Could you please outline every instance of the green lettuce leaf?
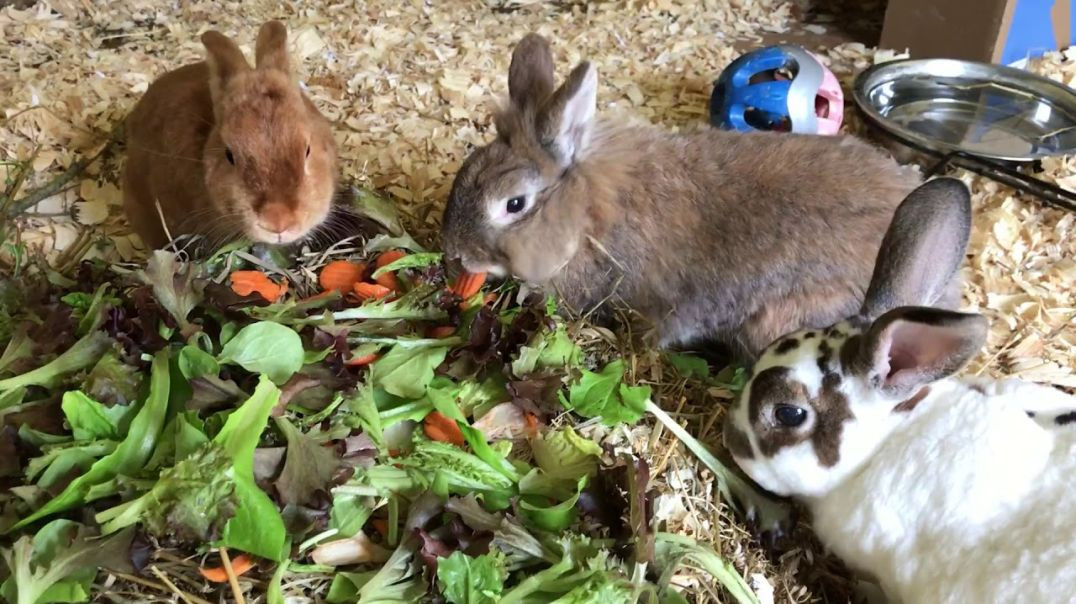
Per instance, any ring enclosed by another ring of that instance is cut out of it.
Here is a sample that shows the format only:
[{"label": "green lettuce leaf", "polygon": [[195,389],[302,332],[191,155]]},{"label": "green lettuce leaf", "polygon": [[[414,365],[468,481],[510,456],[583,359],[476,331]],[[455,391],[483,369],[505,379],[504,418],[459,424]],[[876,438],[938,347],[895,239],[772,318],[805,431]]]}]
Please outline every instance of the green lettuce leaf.
[{"label": "green lettuce leaf", "polygon": [[138,498],[97,514],[94,519],[102,525],[102,532],[108,534],[142,521],[151,534],[159,538],[174,538],[183,543],[202,544],[213,539],[220,534],[225,524],[232,516],[237,505],[234,476],[230,470],[232,463],[220,444],[208,443],[198,451],[161,472],[160,477],[150,490]]},{"label": "green lettuce leaf", "polygon": [[261,435],[267,424],[270,412],[279,400],[280,390],[264,375],[251,397],[230,415],[213,441],[221,445],[232,460],[231,471],[235,479],[238,504],[234,517],[226,524],[221,544],[279,562],[285,558],[284,546],[286,538],[286,530],[278,509],[269,496],[255,484],[253,470],[253,456]]},{"label": "green lettuce leaf", "polygon": [[3,550],[3,556],[12,574],[0,587],[0,593],[6,601],[15,604],[46,604],[56,602],[89,601],[91,584],[99,567],[127,569],[126,561],[134,532],[126,531],[107,538],[95,539],[86,527],[67,520],[54,520],[38,530],[34,537],[22,537],[8,550]]},{"label": "green lettuce leaf", "polygon": [[411,400],[422,398],[434,377],[434,371],[444,360],[448,352],[448,347],[431,347],[413,348],[395,345],[386,355],[373,363],[371,367],[371,380],[373,384],[394,395]]},{"label": "green lettuce leaf", "polygon": [[194,345],[187,345],[182,348],[178,355],[178,367],[185,378],[189,380],[193,380],[207,375],[218,376],[220,371],[219,363],[213,356]]},{"label": "green lettuce leaf", "polygon": [[249,325],[240,330],[223,348],[217,362],[224,364],[236,364],[253,373],[266,374],[275,384],[283,384],[302,368],[305,354],[301,339],[293,329],[283,325],[266,321],[261,321]]},{"label": "green lettuce leaf", "polygon": [[92,465],[87,472],[76,478],[58,495],[36,511],[13,526],[10,530],[16,530],[47,516],[72,508],[85,502],[86,494],[92,486],[105,482],[119,475],[137,475],[145,466],[155,448],[164,424],[168,409],[169,389],[169,359],[168,348],[157,353],[152,362],[149,395],[132,421],[125,438],[115,450]]},{"label": "green lettuce leaf", "polygon": [[542,471],[551,477],[573,481],[585,476],[591,477],[596,474],[602,450],[598,444],[581,436],[569,426],[547,432],[539,438],[532,439],[531,445],[536,463]]},{"label": "green lettuce leaf", "polygon": [[439,588],[449,604],[493,604],[497,602],[504,587],[504,582],[507,576],[503,555],[496,551],[476,557],[469,556],[457,550],[447,557],[439,559],[437,569],[437,580]]},{"label": "green lettuce leaf", "polygon": [[561,394],[562,405],[587,418],[598,417],[605,424],[611,426],[639,421],[646,409],[646,404],[652,392],[649,386],[641,386],[635,387],[622,383],[624,372],[624,361],[619,359],[608,364],[602,371],[597,373],[584,370],[580,379],[570,386],[568,398]]},{"label": "green lettuce leaf", "polygon": [[9,391],[28,386],[37,386],[50,387],[56,385],[60,379],[67,375],[91,366],[112,346],[113,341],[108,335],[101,331],[94,331],[78,340],[73,346],[45,365],[20,375],[0,380],[0,394]]},{"label": "green lettuce leaf", "polygon": [[119,440],[126,431],[130,416],[134,410],[134,405],[118,405],[107,407],[94,400],[81,391],[67,391],[63,397],[61,406],[68,424],[71,428],[76,441],[109,440]]},{"label": "green lettuce leaf", "polygon": [[424,268],[441,262],[443,257],[443,253],[433,252],[425,252],[421,253],[412,253],[375,270],[371,277],[375,278],[387,272],[395,272],[403,269],[412,268]]},{"label": "green lettuce leaf", "polygon": [[139,398],[143,381],[143,375],[137,367],[122,362],[114,351],[110,351],[99,359],[90,371],[83,383],[83,391],[90,397],[105,404],[120,405],[128,405]]}]

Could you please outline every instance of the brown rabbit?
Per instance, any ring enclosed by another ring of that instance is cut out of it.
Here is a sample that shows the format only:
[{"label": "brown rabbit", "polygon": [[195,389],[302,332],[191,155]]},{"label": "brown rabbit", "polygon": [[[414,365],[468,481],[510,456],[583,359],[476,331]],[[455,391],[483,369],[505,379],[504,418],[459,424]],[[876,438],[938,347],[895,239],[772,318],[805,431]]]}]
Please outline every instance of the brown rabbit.
[{"label": "brown rabbit", "polygon": [[168,243],[169,235],[198,234],[215,243],[246,237],[261,243],[286,244],[303,238],[327,218],[335,191],[337,155],[329,123],[302,92],[291,74],[286,47],[287,31],[282,23],[274,21],[262,25],[256,42],[256,68],[252,69],[236,44],[216,30],[202,34],[207,60],[166,73],[152,84],[126,120],[127,160],[124,182],[125,209],[133,227],[149,246],[160,247]]},{"label": "brown rabbit", "polygon": [[[609,299],[618,299],[654,322],[661,345],[679,345],[716,340],[730,345],[742,356],[751,357],[780,335],[806,327],[828,326],[861,306],[881,240],[899,202],[921,182],[914,170],[901,167],[882,152],[853,138],[766,133],[745,134],[714,130],[686,135],[671,134],[649,125],[626,125],[595,119],[597,75],[590,63],[579,64],[560,88],[554,90],[554,63],[549,45],[541,36],[530,34],[515,47],[509,72],[509,105],[495,117],[497,139],[468,156],[455,179],[444,216],[442,233],[445,252],[470,271],[515,276],[529,284],[553,288],[573,310],[588,311]],[[953,304],[955,289],[943,300],[930,303]]]}]

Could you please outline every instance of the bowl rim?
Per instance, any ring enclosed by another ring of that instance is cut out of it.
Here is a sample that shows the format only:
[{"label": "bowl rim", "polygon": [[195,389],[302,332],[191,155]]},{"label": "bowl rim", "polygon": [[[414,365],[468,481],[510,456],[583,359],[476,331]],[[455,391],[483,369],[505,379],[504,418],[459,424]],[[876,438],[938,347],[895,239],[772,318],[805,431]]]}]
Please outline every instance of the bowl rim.
[{"label": "bowl rim", "polygon": [[1053,105],[1065,108],[1073,128],[1076,128],[1076,91],[1060,82],[1014,67],[954,59],[938,58],[923,59],[903,59],[877,64],[859,73],[854,82],[853,97],[857,106],[869,120],[898,139],[909,141],[923,148],[941,153],[959,152],[983,158],[1016,162],[1028,162],[1047,157],[1076,153],[1076,147],[1045,153],[1006,154],[985,152],[980,149],[969,149],[956,144],[932,138],[900,125],[884,116],[870,100],[870,92],[880,85],[900,79],[915,77],[959,77],[1013,87],[1046,99]]}]

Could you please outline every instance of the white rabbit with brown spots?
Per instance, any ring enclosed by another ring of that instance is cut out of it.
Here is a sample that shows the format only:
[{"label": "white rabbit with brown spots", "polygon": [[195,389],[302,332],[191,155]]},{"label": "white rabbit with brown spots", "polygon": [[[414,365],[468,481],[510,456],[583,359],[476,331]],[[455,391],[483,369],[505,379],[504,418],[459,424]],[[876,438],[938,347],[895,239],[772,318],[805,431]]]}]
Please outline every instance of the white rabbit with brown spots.
[{"label": "white rabbit with brown spots", "polygon": [[882,245],[861,313],[828,329],[799,331],[778,340],[762,354],[739,401],[730,409],[725,426],[725,443],[740,467],[764,489],[803,501],[811,512],[813,526],[822,542],[855,569],[875,577],[891,601],[907,603],[1051,603],[1075,601],[1076,586],[1076,397],[1046,386],[1018,381],[956,377],[957,372],[981,350],[988,329],[984,317],[920,305],[933,300],[962,262],[969,231],[971,200],[960,181],[939,178],[924,185],[900,206]]}]

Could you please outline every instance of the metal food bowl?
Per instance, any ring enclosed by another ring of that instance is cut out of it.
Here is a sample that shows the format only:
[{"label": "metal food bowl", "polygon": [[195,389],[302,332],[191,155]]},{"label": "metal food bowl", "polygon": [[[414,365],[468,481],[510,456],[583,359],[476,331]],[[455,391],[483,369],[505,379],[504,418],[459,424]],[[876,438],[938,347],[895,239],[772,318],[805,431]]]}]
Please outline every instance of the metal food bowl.
[{"label": "metal food bowl", "polygon": [[855,81],[854,100],[869,120],[889,135],[910,147],[942,158],[942,164],[951,163],[988,175],[1071,209],[1073,195],[1014,168],[1011,164],[1031,162],[1049,156],[1076,154],[1076,92],[1062,84],[1017,68],[948,59],[898,60],[875,66],[861,73]]}]

